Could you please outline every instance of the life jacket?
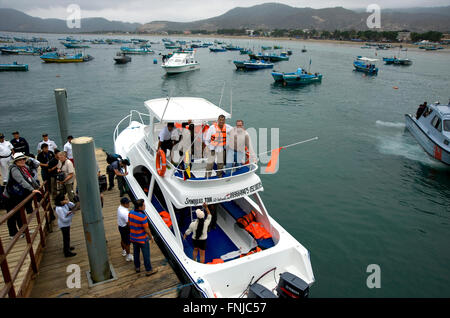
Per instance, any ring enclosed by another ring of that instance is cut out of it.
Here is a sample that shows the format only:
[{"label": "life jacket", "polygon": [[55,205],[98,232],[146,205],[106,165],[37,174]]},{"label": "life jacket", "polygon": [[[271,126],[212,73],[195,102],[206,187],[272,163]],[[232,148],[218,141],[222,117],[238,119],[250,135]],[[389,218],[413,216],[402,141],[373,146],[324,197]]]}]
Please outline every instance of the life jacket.
[{"label": "life jacket", "polygon": [[211,140],[210,144],[213,146],[217,147],[218,146],[225,146],[226,144],[226,124],[223,125],[222,129],[220,129],[217,123],[214,123],[214,126],[216,131],[215,133],[211,135]]},{"label": "life jacket", "polygon": [[218,258],[214,259],[210,262],[206,263],[209,264],[215,264],[224,263],[224,260],[220,259],[221,258]]},{"label": "life jacket", "polygon": [[264,238],[262,239],[267,239],[272,237],[270,233],[263,227],[262,223],[256,222],[252,222],[244,229],[249,232],[255,239],[259,239]]},{"label": "life jacket", "polygon": [[166,211],[161,211],[159,214],[163,220],[169,228],[172,226],[172,222],[170,216],[170,214]]},{"label": "life jacket", "polygon": [[249,214],[245,215],[242,217],[237,219],[237,225],[242,228],[245,228],[251,224],[249,223],[251,223],[256,220],[256,213],[252,210]]},{"label": "life jacket", "polygon": [[241,258],[245,256],[246,256],[262,251],[262,249],[261,248],[257,246],[257,247],[252,250],[246,254],[241,254],[240,257]]}]

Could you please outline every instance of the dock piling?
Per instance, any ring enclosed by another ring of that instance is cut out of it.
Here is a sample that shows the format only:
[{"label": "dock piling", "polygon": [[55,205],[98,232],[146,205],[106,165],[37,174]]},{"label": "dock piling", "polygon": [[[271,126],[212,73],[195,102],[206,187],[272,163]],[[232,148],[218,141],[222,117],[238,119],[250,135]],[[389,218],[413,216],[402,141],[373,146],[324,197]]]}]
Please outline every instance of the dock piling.
[{"label": "dock piling", "polygon": [[73,153],[74,157],[77,183],[81,207],[84,232],[89,262],[91,279],[94,284],[108,280],[112,278],[108,256],[102,212],[100,193],[98,182],[94,140],[92,137],[80,137],[72,140]]},{"label": "dock piling", "polygon": [[65,88],[58,88],[54,90],[57,109],[58,117],[58,121],[59,125],[62,144],[63,146],[67,141],[67,137],[69,134],[69,126],[70,122],[69,117],[67,101],[67,92]]}]

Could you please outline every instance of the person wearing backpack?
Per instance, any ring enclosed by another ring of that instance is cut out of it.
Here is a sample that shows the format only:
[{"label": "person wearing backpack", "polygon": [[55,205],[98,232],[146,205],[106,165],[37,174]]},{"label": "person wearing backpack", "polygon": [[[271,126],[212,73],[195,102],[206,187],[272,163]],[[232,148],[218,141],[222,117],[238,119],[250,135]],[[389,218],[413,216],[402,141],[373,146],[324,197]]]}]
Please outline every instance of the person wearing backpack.
[{"label": "person wearing backpack", "polygon": [[[33,178],[33,177],[26,165],[26,161],[27,157],[22,153],[15,153],[13,156],[13,162],[9,169],[9,177],[3,194],[7,199],[7,210],[8,212],[15,208],[15,207],[32,193],[37,193],[42,194],[39,189],[39,186]],[[7,222],[9,234],[12,239],[18,232],[17,225],[19,229],[22,227],[22,222],[20,213],[18,210]],[[28,213],[32,213],[32,200],[30,200],[25,207]]]},{"label": "person wearing backpack", "polygon": [[127,168],[130,164],[130,162],[126,159],[118,159],[114,161],[107,167],[107,172],[109,181],[109,185],[108,190],[112,190],[114,186],[114,178],[116,175],[118,187],[120,191],[120,197],[123,197],[126,193],[124,176],[128,175]]}]

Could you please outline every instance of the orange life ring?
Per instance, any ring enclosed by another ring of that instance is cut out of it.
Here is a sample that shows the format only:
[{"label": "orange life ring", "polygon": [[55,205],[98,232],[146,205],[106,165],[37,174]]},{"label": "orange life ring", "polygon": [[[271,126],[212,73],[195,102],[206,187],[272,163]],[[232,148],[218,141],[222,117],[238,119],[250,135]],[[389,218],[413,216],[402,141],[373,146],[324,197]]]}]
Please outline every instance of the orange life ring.
[{"label": "orange life ring", "polygon": [[166,170],[166,159],[165,152],[161,149],[157,151],[156,158],[156,167],[158,175],[160,175],[162,178],[165,174]]},{"label": "orange life ring", "polygon": [[250,155],[249,151],[247,147],[245,147],[245,152],[246,150],[245,156],[246,154],[246,159],[245,163],[246,165],[250,163],[249,158],[250,160]]}]

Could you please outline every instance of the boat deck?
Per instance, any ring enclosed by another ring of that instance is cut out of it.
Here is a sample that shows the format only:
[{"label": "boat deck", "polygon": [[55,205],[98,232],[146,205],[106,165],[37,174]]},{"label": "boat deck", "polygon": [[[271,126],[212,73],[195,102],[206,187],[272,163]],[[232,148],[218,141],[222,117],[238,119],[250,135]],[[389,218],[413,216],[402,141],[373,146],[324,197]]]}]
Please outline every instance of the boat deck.
[{"label": "boat deck", "polygon": [[[53,232],[48,234],[47,243],[39,267],[39,272],[36,279],[32,280],[25,297],[51,298],[56,297],[70,298],[75,297],[124,297],[131,298],[148,296],[170,298],[177,297],[178,289],[181,285],[180,281],[162,252],[154,242],[150,243],[152,267],[159,267],[159,272],[149,277],[145,277],[145,270],[138,274],[134,270],[134,262],[126,262],[125,258],[121,256],[120,235],[117,226],[117,209],[120,199],[116,181],[115,189],[103,192],[104,198],[103,216],[109,259],[118,279],[89,288],[86,272],[90,270],[83,228],[81,210],[75,213],[71,228],[71,246],[75,247],[76,257],[64,258],[62,251],[62,236],[57,226],[57,221],[53,221]],[[71,273],[66,272],[67,266],[72,264],[80,265],[81,272],[81,288],[69,289],[65,283]],[[10,268],[14,268],[14,264],[18,262],[19,257],[25,248],[25,239],[21,239],[20,243],[16,245],[14,253],[8,256],[8,261]],[[96,156],[102,173],[106,172],[106,155],[102,149],[96,149]],[[28,268],[27,260],[14,285],[18,288],[22,282],[25,273]],[[9,239],[6,224],[0,228],[1,240],[8,243]],[[3,277],[0,275],[0,290],[3,286]],[[5,214],[4,209],[0,214]]]}]

